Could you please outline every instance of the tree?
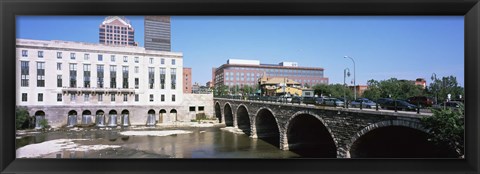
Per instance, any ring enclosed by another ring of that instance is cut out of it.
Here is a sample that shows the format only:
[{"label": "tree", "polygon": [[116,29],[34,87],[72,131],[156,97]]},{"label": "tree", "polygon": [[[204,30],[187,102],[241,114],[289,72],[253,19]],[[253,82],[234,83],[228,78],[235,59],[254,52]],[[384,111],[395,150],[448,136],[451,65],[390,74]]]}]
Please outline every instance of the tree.
[{"label": "tree", "polygon": [[464,156],[464,110],[464,106],[462,103],[458,109],[450,109],[452,108],[437,110],[432,110],[434,116],[422,118],[422,122],[424,126],[429,132],[430,140],[436,144],[447,144],[449,148],[455,149],[458,156]]},{"label": "tree", "polygon": [[317,95],[321,96],[325,96],[339,98],[343,98],[345,93],[347,98],[352,98],[353,94],[353,92],[342,84],[332,84],[328,85],[324,84],[320,84],[312,87],[314,89],[314,93]]},{"label": "tree", "polygon": [[216,90],[216,95],[219,96],[223,96],[227,94],[228,87],[224,85],[221,85],[217,86],[215,90]]},{"label": "tree", "polygon": [[436,101],[443,101],[447,100],[447,95],[451,93],[451,99],[459,99],[461,94],[462,98],[464,95],[464,88],[458,85],[458,83],[455,76],[448,76],[446,77],[442,77],[441,79],[437,79],[433,78],[433,82],[429,84],[428,89],[431,93],[430,92],[430,96],[435,98],[438,97]]},{"label": "tree", "polygon": [[[28,112],[26,108],[24,107],[16,107],[16,128],[19,129],[23,129],[28,127],[29,123],[29,119],[30,117]],[[26,125],[28,126],[25,126]]]},{"label": "tree", "polygon": [[374,100],[376,100],[382,97],[382,91],[380,87],[380,83],[377,81],[372,79],[367,82],[368,87],[367,90],[364,91],[363,96],[363,97],[368,98]]}]

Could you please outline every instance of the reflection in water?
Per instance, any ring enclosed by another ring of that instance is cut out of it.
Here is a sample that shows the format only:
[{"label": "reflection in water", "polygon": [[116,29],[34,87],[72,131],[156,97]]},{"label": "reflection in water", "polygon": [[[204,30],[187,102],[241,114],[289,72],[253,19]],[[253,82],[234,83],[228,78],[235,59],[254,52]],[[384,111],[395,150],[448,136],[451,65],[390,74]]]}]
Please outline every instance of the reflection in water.
[{"label": "reflection in water", "polygon": [[[63,131],[33,134],[17,140],[16,148],[31,144],[58,139],[89,139],[85,141],[77,141],[76,143],[82,145],[94,145],[98,144],[109,145],[117,145],[122,147],[113,149],[78,151],[73,151],[65,150],[61,152],[41,156],[41,158],[287,158],[298,157],[298,155],[289,151],[283,151],[271,144],[259,139],[253,139],[243,134],[235,134],[230,132],[222,131],[216,126],[211,128],[176,128],[176,130],[186,130],[194,132],[189,134],[178,134],[167,136],[125,136],[118,134],[124,130],[98,130],[76,131]],[[159,128],[155,130],[161,131]]]}]

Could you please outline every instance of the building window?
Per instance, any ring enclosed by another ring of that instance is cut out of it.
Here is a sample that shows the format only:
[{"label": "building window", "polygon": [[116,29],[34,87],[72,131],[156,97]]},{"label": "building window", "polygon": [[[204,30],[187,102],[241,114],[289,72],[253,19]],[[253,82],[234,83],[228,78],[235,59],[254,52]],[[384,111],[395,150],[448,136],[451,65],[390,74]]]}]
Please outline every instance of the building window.
[{"label": "building window", "polygon": [[113,92],[111,95],[111,102],[115,102],[115,94]]},{"label": "building window", "polygon": [[173,93],[172,98],[172,102],[175,102],[175,95]]},{"label": "building window", "polygon": [[90,86],[90,81],[91,81],[90,79],[91,75],[90,64],[84,64],[84,86],[85,88],[89,88]]},{"label": "building window", "polygon": [[110,88],[116,88],[116,65],[110,65]]},{"label": "building window", "polygon": [[160,68],[160,83],[161,89],[165,89],[165,84],[166,72],[166,68]]},{"label": "building window", "polygon": [[126,102],[128,101],[128,94],[123,94],[123,101]]},{"label": "building window", "polygon": [[37,87],[45,87],[45,62],[37,62]]},{"label": "building window", "polygon": [[77,82],[76,84],[77,78],[76,80],[77,74],[77,67],[76,65],[78,64],[71,63],[70,66],[70,87],[74,88],[77,87]]},{"label": "building window", "polygon": [[22,57],[27,57],[28,55],[28,50],[22,50]]},{"label": "building window", "polygon": [[148,70],[149,74],[148,72],[149,84],[149,89],[153,89],[154,85],[154,67],[148,67]]},{"label": "building window", "polygon": [[176,61],[175,59],[172,59],[171,63],[173,64],[171,65],[175,65]]},{"label": "building window", "polygon": [[39,58],[43,58],[43,53],[45,52],[41,51],[38,51],[38,56]]},{"label": "building window", "polygon": [[73,92],[70,97],[71,100],[69,101],[74,102],[76,101],[76,96]]},{"label": "building window", "polygon": [[57,70],[61,70],[62,68],[62,63],[57,63]]},{"label": "building window", "polygon": [[38,96],[38,102],[43,102],[43,93],[39,93]]},{"label": "building window", "polygon": [[199,106],[198,109],[198,111],[204,111],[204,106]]},{"label": "building window", "polygon": [[149,58],[149,63],[152,64],[154,63],[153,58]]},{"label": "building window", "polygon": [[162,65],[165,64],[165,59],[163,58],[162,57],[161,62]]},{"label": "building window", "polygon": [[57,87],[62,87],[62,75],[57,75]]},{"label": "building window", "polygon": [[128,56],[124,56],[123,58],[123,62],[128,62]]},{"label": "building window", "polygon": [[103,88],[104,86],[104,65],[97,65],[97,87],[99,88]]},{"label": "building window", "polygon": [[84,101],[87,102],[89,101],[89,96],[91,96],[87,93],[85,94],[84,95]]},{"label": "building window", "polygon": [[21,61],[21,86],[24,87],[28,87],[29,85],[29,61]]},{"label": "building window", "polygon": [[161,102],[164,102],[165,100],[165,95],[163,93],[161,96]]},{"label": "building window", "polygon": [[150,94],[150,102],[153,102],[154,101],[154,97],[153,94]]},{"label": "building window", "polygon": [[57,52],[57,59],[62,59],[62,52]]},{"label": "building window", "polygon": [[138,102],[139,100],[139,94],[135,94],[135,102]]},{"label": "building window", "polygon": [[139,72],[139,67],[137,66],[135,66],[135,71],[134,69],[135,73],[137,73]]},{"label": "building window", "polygon": [[27,93],[22,93],[22,102],[27,102]]},{"label": "building window", "polygon": [[103,55],[99,54],[98,57],[98,61],[103,61]]},{"label": "building window", "polygon": [[190,106],[189,109],[190,112],[195,112],[195,106]]},{"label": "building window", "polygon": [[115,55],[111,55],[111,62],[115,62]]},{"label": "building window", "polygon": [[57,102],[61,102],[62,100],[62,94],[61,93],[57,93]]},{"label": "building window", "polygon": [[84,60],[89,60],[89,54],[84,54]]},{"label": "building window", "polygon": [[129,75],[128,66],[122,66],[122,72],[123,78],[122,76],[123,80],[122,87],[126,89],[127,88],[129,87],[128,83],[128,79]]},{"label": "building window", "polygon": [[75,53],[71,53],[70,56],[72,60],[75,60],[76,58],[76,54]]},{"label": "building window", "polygon": [[99,102],[103,101],[103,94],[98,94],[98,100]]},{"label": "building window", "polygon": [[134,59],[135,63],[139,63],[139,57],[134,57]]},{"label": "building window", "polygon": [[176,89],[176,68],[172,68],[171,71],[171,89]]},{"label": "building window", "polygon": [[135,89],[138,89],[139,87],[139,78],[135,78]]}]

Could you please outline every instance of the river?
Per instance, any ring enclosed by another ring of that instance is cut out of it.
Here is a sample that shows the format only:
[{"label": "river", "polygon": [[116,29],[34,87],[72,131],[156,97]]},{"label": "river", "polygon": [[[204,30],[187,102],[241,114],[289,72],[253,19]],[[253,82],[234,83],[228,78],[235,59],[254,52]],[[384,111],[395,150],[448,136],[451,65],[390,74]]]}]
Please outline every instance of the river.
[{"label": "river", "polygon": [[239,133],[226,130],[223,126],[217,125],[212,127],[197,127],[153,128],[137,127],[137,128],[105,130],[99,129],[73,129],[60,131],[40,132],[33,132],[22,134],[17,134],[16,144],[17,154],[17,158],[295,158],[301,156],[293,152],[280,150],[279,148],[260,139],[253,139],[244,134]]}]

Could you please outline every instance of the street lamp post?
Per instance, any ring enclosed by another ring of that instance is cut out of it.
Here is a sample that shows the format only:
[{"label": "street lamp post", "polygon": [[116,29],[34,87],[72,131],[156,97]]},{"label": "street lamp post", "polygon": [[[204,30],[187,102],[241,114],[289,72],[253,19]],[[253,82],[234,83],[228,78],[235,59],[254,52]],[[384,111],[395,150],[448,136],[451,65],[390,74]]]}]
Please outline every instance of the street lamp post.
[{"label": "street lamp post", "polygon": [[[347,69],[344,69],[344,87],[347,88],[346,79],[347,75],[349,77],[350,75],[349,68],[345,68]],[[347,108],[348,102],[347,104],[345,91],[344,89],[344,103],[345,103],[344,107]]]},{"label": "street lamp post", "polygon": [[352,60],[354,67],[354,79],[353,77],[354,85],[354,100],[356,100],[356,79],[355,66],[355,62],[353,58],[348,56],[344,56],[344,58],[348,58]]},{"label": "street lamp post", "polygon": [[437,77],[435,73],[432,73],[432,79],[434,86],[435,103],[438,104],[438,94],[437,89],[438,91],[437,86],[437,82],[436,84]]}]

